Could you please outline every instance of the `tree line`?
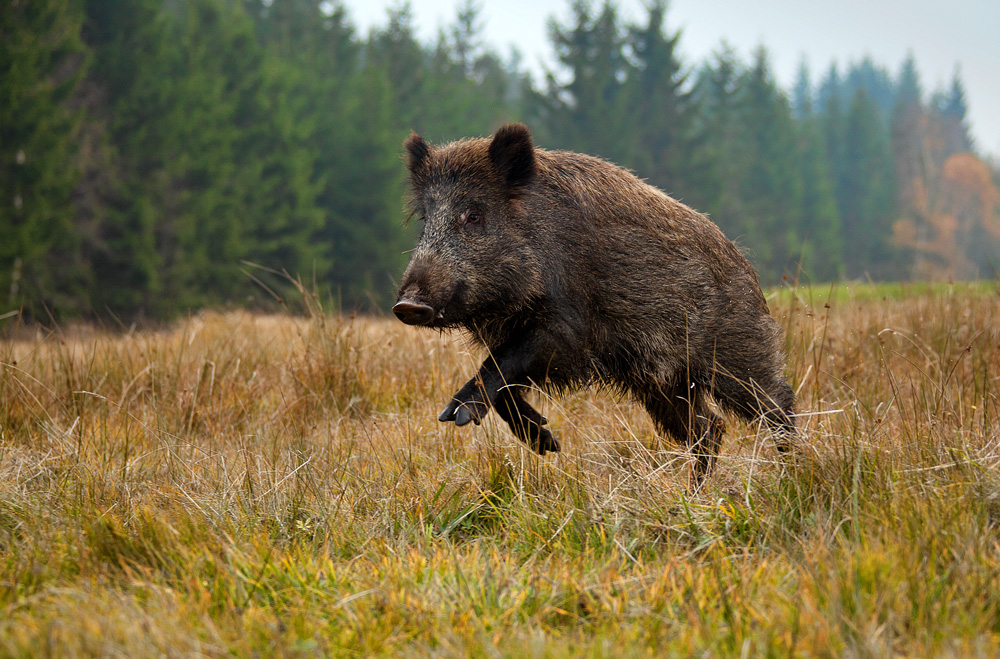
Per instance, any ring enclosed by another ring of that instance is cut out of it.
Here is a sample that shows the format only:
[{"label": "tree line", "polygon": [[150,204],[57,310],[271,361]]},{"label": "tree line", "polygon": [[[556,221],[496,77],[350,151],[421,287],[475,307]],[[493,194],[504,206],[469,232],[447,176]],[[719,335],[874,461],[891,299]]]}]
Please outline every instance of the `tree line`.
[{"label": "tree line", "polygon": [[706,62],[686,63],[678,55],[679,32],[669,30],[665,0],[655,0],[636,24],[622,20],[615,2],[572,1],[568,22],[549,21],[554,66],[540,82],[529,75],[516,56],[504,57],[482,37],[482,15],[470,0],[431,43],[419,40],[409,5],[396,6],[370,34],[359,36],[343,4],[303,0],[11,0],[0,14],[0,315],[17,308],[35,314],[164,318],[200,306],[257,305],[263,297],[288,295],[285,273],[334,296],[345,309],[386,306],[414,238],[402,227],[404,183],[399,144],[413,129],[434,142],[490,133],[505,121],[525,120],[543,148],[576,150],[606,157],[712,217],[748,254],[764,281],[993,276],[1000,247],[1000,175],[977,155],[968,132],[964,90],[957,70],[949,88],[925,93],[912,57],[895,73],[869,59],[826,70],[815,82],[805,64],[791,91],[777,85],[763,45],[745,62],[725,43]]}]

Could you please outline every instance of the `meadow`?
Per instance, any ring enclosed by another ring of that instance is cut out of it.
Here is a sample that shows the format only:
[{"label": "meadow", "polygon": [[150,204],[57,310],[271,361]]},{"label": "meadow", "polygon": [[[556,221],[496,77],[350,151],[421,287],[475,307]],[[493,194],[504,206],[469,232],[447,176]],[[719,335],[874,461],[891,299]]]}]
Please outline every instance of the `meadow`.
[{"label": "meadow", "polygon": [[691,456],[657,434],[641,407],[598,391],[535,399],[564,450],[541,459],[527,450],[493,416],[481,427],[439,424],[436,414],[476,368],[482,355],[459,337],[418,330],[388,318],[329,314],[312,299],[305,314],[201,313],[159,330],[27,327],[9,318],[0,345],[0,656],[500,656],[523,657],[614,656],[991,657],[1000,652],[1000,293],[991,282],[924,287],[786,288],[769,295],[770,310],[785,328],[789,378],[799,397],[799,436],[794,459],[782,460],[765,432],[731,419],[722,457],[702,490],[691,491]]}]

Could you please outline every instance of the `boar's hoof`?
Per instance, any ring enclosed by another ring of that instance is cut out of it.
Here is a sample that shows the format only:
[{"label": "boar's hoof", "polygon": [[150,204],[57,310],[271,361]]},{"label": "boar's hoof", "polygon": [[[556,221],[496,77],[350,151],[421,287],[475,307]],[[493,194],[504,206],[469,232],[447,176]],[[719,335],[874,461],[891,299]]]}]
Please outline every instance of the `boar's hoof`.
[{"label": "boar's hoof", "polygon": [[396,303],[392,309],[393,313],[403,322],[410,325],[426,325],[432,322],[434,318],[434,309],[428,305],[408,300],[403,300]]},{"label": "boar's hoof", "polygon": [[546,452],[551,452],[555,453],[560,452],[561,448],[559,443],[548,429],[540,428],[540,430],[537,441],[537,445],[531,447],[540,455],[545,455]]},{"label": "boar's hoof", "polygon": [[478,426],[489,410],[489,405],[477,398],[473,398],[469,400],[461,400],[455,397],[442,412],[439,417],[439,421],[444,422],[454,421],[457,426],[463,426],[472,421]]},{"label": "boar's hoof", "polygon": [[542,424],[548,423],[546,418],[539,415],[537,421],[527,416],[519,416],[509,420],[508,423],[516,436],[538,454],[543,456],[547,452],[560,452],[560,445],[549,430],[542,427]]}]

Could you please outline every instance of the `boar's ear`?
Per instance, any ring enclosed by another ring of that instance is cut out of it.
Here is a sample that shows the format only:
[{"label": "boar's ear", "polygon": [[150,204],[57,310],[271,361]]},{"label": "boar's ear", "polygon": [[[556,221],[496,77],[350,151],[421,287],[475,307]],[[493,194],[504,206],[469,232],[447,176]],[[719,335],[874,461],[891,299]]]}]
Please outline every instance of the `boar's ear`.
[{"label": "boar's ear", "polygon": [[412,131],[410,138],[405,141],[404,145],[408,154],[408,168],[411,175],[411,179],[415,180],[419,178],[421,173],[426,165],[432,150],[430,145],[419,135]]},{"label": "boar's ear", "polygon": [[513,123],[502,126],[496,133],[489,147],[489,157],[493,165],[511,192],[515,193],[520,188],[530,183],[536,172],[535,154],[531,136],[527,127],[520,123]]}]

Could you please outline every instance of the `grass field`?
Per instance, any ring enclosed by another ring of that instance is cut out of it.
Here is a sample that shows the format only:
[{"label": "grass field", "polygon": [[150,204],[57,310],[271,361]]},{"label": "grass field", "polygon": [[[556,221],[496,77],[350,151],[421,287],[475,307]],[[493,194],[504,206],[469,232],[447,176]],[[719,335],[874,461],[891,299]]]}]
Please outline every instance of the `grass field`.
[{"label": "grass field", "polygon": [[819,288],[775,293],[770,306],[786,330],[789,378],[799,394],[801,435],[795,460],[782,463],[765,433],[731,420],[722,458],[702,492],[689,491],[690,456],[657,436],[640,407],[593,391],[537,402],[563,446],[563,454],[538,459],[495,422],[459,429],[436,422],[438,411],[475,370],[480,356],[460,340],[382,318],[260,316],[204,313],[161,331],[110,334],[79,326],[55,332],[25,328],[0,343],[0,656],[649,656],[992,657],[1000,648],[1000,296],[993,284],[853,294]]}]

